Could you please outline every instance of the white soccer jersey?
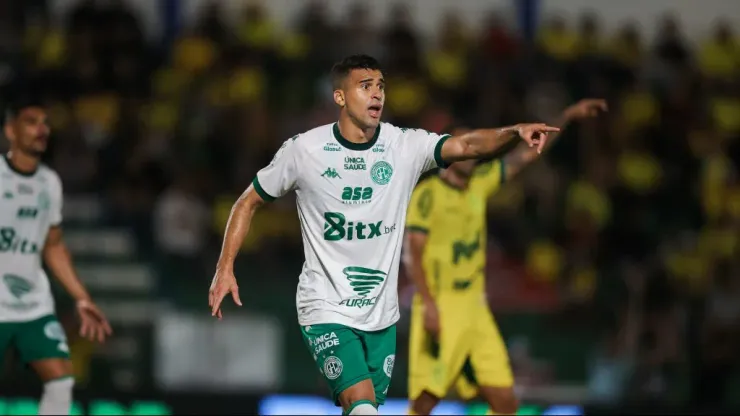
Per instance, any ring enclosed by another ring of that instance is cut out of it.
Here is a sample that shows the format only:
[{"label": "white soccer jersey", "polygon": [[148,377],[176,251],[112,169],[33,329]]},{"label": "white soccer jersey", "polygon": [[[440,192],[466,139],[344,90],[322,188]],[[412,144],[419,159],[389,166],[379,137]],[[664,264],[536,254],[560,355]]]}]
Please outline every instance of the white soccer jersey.
[{"label": "white soccer jersey", "polygon": [[0,285],[0,322],[30,321],[54,313],[54,303],[48,279],[42,267],[41,255],[50,227],[62,223],[62,188],[60,179],[54,171],[42,165],[34,173],[28,174],[14,170],[7,158],[0,156],[0,277],[2,281]]},{"label": "white soccer jersey", "polygon": [[363,144],[352,143],[342,137],[336,123],[319,127],[287,140],[277,152],[270,165],[259,171],[253,182],[254,187],[262,198],[269,201],[295,190],[303,240],[305,260],[299,279],[296,298],[299,324],[303,326],[326,323],[341,324],[367,331],[383,329],[395,323],[400,317],[397,294],[398,273],[407,207],[413,190],[421,174],[442,164],[441,155],[442,144],[450,136],[442,136],[422,130],[400,128],[382,122],[371,141]]}]

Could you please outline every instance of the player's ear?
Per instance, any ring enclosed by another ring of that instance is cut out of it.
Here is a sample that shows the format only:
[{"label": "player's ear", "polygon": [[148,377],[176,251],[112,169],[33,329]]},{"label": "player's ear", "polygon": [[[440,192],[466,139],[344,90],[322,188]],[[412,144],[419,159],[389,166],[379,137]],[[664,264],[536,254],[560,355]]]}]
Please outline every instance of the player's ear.
[{"label": "player's ear", "polygon": [[10,142],[14,141],[15,137],[13,130],[11,127],[11,123],[9,122],[5,122],[3,127],[3,131],[4,135]]},{"label": "player's ear", "polygon": [[336,89],[333,94],[334,100],[337,105],[343,108],[346,104],[345,97],[343,91],[339,89]]}]

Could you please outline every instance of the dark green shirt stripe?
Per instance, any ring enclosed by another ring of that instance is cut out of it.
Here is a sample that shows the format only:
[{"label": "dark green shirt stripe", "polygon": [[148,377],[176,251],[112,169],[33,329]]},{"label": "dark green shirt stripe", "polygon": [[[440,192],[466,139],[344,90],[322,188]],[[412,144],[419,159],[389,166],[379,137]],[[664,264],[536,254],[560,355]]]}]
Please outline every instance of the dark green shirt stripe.
[{"label": "dark green shirt stripe", "polygon": [[434,158],[437,166],[441,168],[445,168],[449,166],[442,158],[441,154],[443,145],[443,144],[452,136],[448,134],[441,137],[437,143],[434,150]]},{"label": "dark green shirt stripe", "polygon": [[276,198],[268,194],[261,186],[257,177],[255,177],[252,183],[254,187],[254,188],[260,197],[267,202],[271,202],[275,200]]}]

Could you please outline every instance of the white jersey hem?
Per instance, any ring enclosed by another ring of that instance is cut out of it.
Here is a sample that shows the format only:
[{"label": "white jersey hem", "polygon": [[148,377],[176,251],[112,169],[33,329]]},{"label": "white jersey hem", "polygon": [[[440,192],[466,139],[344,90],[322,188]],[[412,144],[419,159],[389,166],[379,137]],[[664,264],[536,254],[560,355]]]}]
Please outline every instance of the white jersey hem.
[{"label": "white jersey hem", "polygon": [[391,320],[378,325],[358,325],[353,319],[348,317],[345,319],[340,315],[331,318],[323,319],[299,319],[298,322],[301,327],[305,326],[327,324],[336,324],[346,326],[357,330],[369,332],[384,330],[396,324],[400,319],[400,313],[397,313]]},{"label": "white jersey hem", "polygon": [[0,311],[0,323],[22,323],[34,321],[51,315],[57,316],[54,309],[50,310],[40,310],[39,312],[32,314],[10,318],[6,318],[2,316],[2,311]]}]

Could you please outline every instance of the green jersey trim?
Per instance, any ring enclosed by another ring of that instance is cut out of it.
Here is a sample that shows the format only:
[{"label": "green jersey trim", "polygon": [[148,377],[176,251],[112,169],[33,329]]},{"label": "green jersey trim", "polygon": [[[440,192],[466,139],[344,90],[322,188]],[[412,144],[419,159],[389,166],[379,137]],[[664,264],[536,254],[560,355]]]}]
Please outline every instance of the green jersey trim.
[{"label": "green jersey trim", "polygon": [[338,123],[335,123],[332,128],[333,134],[336,140],[344,147],[351,150],[361,151],[368,150],[373,147],[376,143],[379,137],[381,126],[379,123],[372,138],[368,142],[362,143],[355,143],[348,140],[341,135],[339,128]]},{"label": "green jersey trim", "polygon": [[254,187],[255,190],[261,198],[267,202],[271,202],[275,200],[276,198],[268,194],[262,187],[257,177],[255,177],[252,183]]},{"label": "green jersey trim", "polygon": [[452,136],[448,134],[441,137],[437,143],[434,150],[434,158],[437,166],[441,168],[445,168],[449,166],[443,159],[441,155],[443,144]]}]

